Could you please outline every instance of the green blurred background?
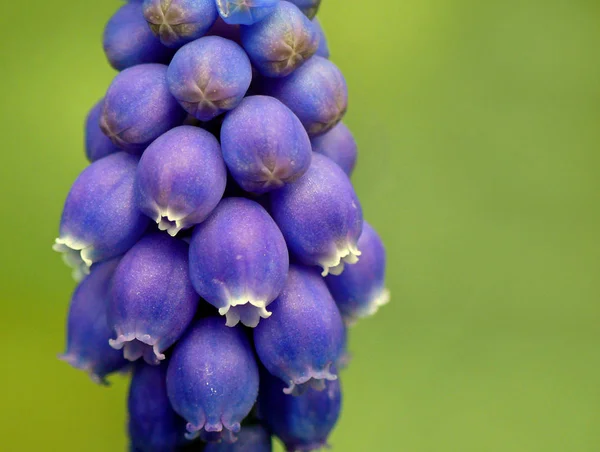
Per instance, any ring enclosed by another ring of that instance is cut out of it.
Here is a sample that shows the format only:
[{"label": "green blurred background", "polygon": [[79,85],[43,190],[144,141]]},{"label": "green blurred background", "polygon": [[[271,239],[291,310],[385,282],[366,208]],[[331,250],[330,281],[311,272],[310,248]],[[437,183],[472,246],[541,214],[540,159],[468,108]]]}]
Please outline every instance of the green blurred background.
[{"label": "green blurred background", "polygon": [[[331,439],[335,451],[527,451],[600,451],[600,249],[599,245],[600,93],[600,3],[595,0],[507,0],[500,2],[465,0],[324,0],[320,17],[328,35],[333,59],[348,77],[351,105],[346,119],[362,150],[354,180],[368,219],[387,242],[392,302],[376,316],[351,330],[352,365],[342,376],[345,393],[343,416]],[[85,375],[54,359],[64,344],[64,319],[73,284],[67,269],[50,247],[56,234],[62,204],[72,181],[84,166],[82,121],[89,107],[102,96],[114,73],[105,62],[100,40],[104,23],[118,6],[119,1],[4,1],[0,18],[0,124],[2,140],[1,186],[1,344],[0,451],[125,451],[125,379],[116,376],[111,390],[93,385]]]}]

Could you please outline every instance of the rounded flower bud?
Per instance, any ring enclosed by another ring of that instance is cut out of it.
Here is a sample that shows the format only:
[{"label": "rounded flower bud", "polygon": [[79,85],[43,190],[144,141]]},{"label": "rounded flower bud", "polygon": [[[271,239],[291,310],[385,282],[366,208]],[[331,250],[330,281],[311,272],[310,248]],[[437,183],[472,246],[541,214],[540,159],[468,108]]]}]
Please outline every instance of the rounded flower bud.
[{"label": "rounded flower bud", "polygon": [[341,72],[333,63],[326,59],[318,56],[314,56],[289,76],[281,79],[269,80],[265,88],[268,94],[280,100],[292,110],[301,121],[311,137],[325,133],[333,128],[343,117],[347,110],[348,94],[345,80]]},{"label": "rounded flower bud", "polygon": [[67,332],[67,343],[66,352],[59,357],[74,367],[88,372],[93,381],[107,385],[106,376],[125,367],[128,363],[119,352],[111,348],[107,343],[113,332],[107,321],[107,311],[109,300],[110,287],[114,271],[118,263],[118,258],[109,261],[94,265],[92,272],[77,287],[72,297],[68,315]]},{"label": "rounded flower bud", "polygon": [[148,219],[135,208],[134,199],[134,180],[138,158],[122,152],[118,152],[94,162],[81,173],[71,188],[63,210],[60,226],[60,236],[56,240],[53,249],[62,253],[64,261],[73,268],[73,277],[79,281],[89,270],[93,263],[99,262],[121,255],[131,248],[144,233],[148,225]]},{"label": "rounded flower bud", "polygon": [[144,0],[143,5],[143,14],[151,30],[159,38],[163,45],[173,48],[177,48],[202,36],[211,28],[218,16],[216,7],[215,0]]},{"label": "rounded flower bud", "polygon": [[167,392],[173,408],[187,421],[188,438],[192,438],[199,435],[215,440],[222,439],[233,443],[240,428],[240,423],[248,414],[256,401],[259,382],[258,367],[253,355],[252,349],[243,331],[238,328],[230,328],[224,325],[221,319],[212,317],[198,321],[176,345],[167,371]]},{"label": "rounded flower bud", "polygon": [[168,63],[174,52],[161,44],[160,40],[152,33],[143,15],[141,3],[129,3],[124,5],[114,14],[105,27],[103,39],[103,47],[108,60],[112,67],[118,70],[122,70],[132,66],[147,63]]},{"label": "rounded flower bud", "polygon": [[310,386],[321,390],[326,380],[333,380],[337,378],[331,367],[342,354],[344,342],[344,326],[339,311],[324,282],[317,272],[310,268],[292,265],[289,270],[287,281],[282,292],[272,306],[272,317],[261,323],[254,329],[254,340],[257,353],[262,363],[270,373],[278,377],[289,386],[285,390],[286,394],[298,394]]},{"label": "rounded flower bud", "polygon": [[236,107],[241,101],[249,87],[252,77],[252,71],[250,62],[246,54],[241,47],[232,41],[216,36],[207,36],[190,43],[178,50],[169,66],[168,73],[168,85],[172,94],[187,112],[202,121],[208,121],[217,116]]},{"label": "rounded flower bud", "polygon": [[165,230],[174,237],[180,230],[189,228],[205,220],[218,204],[225,190],[227,174],[219,143],[215,137],[207,131],[191,126],[180,126],[167,132],[157,139],[146,149],[137,168],[135,184],[136,192],[136,203],[139,209],[157,223],[160,230]]},{"label": "rounded flower bud", "polygon": [[266,308],[279,294],[284,286],[289,264],[289,257],[284,238],[274,222],[265,209],[255,202],[244,198],[227,198],[222,201],[209,218],[195,229],[190,247],[190,275],[193,285],[200,296],[219,309],[219,313],[226,316],[228,326],[235,326],[240,320],[245,326],[255,327],[262,318],[268,318],[270,313]]},{"label": "rounded flower bud", "polygon": [[273,13],[262,21],[248,27],[243,27],[241,36],[243,46],[255,67],[262,75],[270,77],[284,77],[290,74],[299,67],[317,51],[319,40],[318,29],[297,7],[286,1],[281,1]]},{"label": "rounded flower bud", "polygon": [[277,379],[264,373],[261,377],[260,391],[258,405],[260,415],[268,429],[275,435],[280,438],[289,451],[306,451],[319,450],[327,445],[327,439],[338,420],[341,410],[341,390],[339,380],[327,381],[324,389],[320,391],[309,389],[304,393],[295,397],[285,395],[282,391],[283,384]]},{"label": "rounded flower bud", "polygon": [[340,167],[327,157],[315,153],[310,167],[306,174],[296,182],[272,193],[271,198],[271,209],[274,219],[284,235],[290,252],[306,265],[317,265],[323,268],[323,276],[342,273],[346,264],[355,264],[361,255],[357,243],[361,233],[363,220],[361,207],[350,181]]},{"label": "rounded flower bud", "polygon": [[162,234],[154,233],[144,237],[123,257],[115,272],[111,298],[108,313],[109,323],[115,332],[116,338],[110,340],[110,345],[116,349],[123,349],[124,357],[133,362],[142,357],[148,364],[157,364],[166,357],[162,353],[179,339],[193,319],[199,299],[191,284],[188,271],[188,246],[184,241]]},{"label": "rounded flower bud", "polygon": [[166,80],[167,66],[159,64],[142,64],[126,69],[116,76],[109,88],[105,97],[103,112],[100,121],[100,126],[103,132],[119,147],[133,153],[141,154],[148,144],[168,130],[182,123],[185,118],[185,113],[169,92]]},{"label": "rounded flower bud", "polygon": [[224,159],[234,179],[244,190],[259,194],[279,188],[296,180],[308,170],[312,157],[310,140],[298,118],[283,104],[275,98],[264,96],[251,96],[244,99],[238,107],[227,115],[221,130],[221,140]]}]

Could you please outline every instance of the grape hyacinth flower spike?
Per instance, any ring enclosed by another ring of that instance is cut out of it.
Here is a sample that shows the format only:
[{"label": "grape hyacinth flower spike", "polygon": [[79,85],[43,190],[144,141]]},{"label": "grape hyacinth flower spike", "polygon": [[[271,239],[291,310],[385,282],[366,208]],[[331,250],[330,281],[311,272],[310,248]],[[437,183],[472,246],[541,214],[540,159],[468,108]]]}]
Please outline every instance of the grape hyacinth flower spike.
[{"label": "grape hyacinth flower spike", "polygon": [[360,260],[357,264],[346,269],[341,276],[327,276],[326,282],[345,320],[349,324],[355,323],[358,319],[375,314],[379,308],[389,302],[390,294],[385,285],[385,272],[386,260],[385,249],[379,235],[368,223],[364,221],[363,230],[358,243],[362,252]]},{"label": "grape hyacinth flower spike", "polygon": [[117,70],[123,70],[129,67],[146,63],[168,63],[174,52],[161,44],[160,40],[152,33],[143,15],[141,3],[129,3],[122,6],[112,17],[107,24],[104,31],[103,42],[104,51],[111,66]]},{"label": "grape hyacinth flower spike", "polygon": [[74,367],[88,372],[93,381],[107,385],[106,376],[125,367],[128,363],[123,357],[121,353],[111,348],[107,343],[113,331],[108,325],[106,313],[109,301],[109,288],[114,271],[118,263],[118,258],[95,265],[91,274],[80,283],[73,294],[69,311],[67,329],[67,343],[66,352],[59,358]]},{"label": "grape hyacinth flower spike", "polygon": [[152,143],[143,154],[137,169],[135,182],[136,194],[136,204],[140,210],[156,222],[160,230],[165,230],[174,237],[181,229],[189,228],[205,220],[217,205],[222,197],[225,190],[227,175],[218,140],[210,133],[194,126],[180,126],[164,134]]},{"label": "grape hyacinth flower spike", "polygon": [[280,0],[216,0],[219,15],[226,23],[230,24],[251,25],[262,20],[273,12]]},{"label": "grape hyacinth flower spike", "polygon": [[265,428],[260,425],[244,425],[239,433],[237,441],[231,444],[226,442],[216,443],[210,443],[205,446],[203,452],[272,452],[272,444],[271,435],[267,432]]},{"label": "grape hyacinth flower spike", "polygon": [[264,96],[251,96],[244,99],[238,107],[227,115],[221,130],[221,140],[224,159],[234,179],[244,190],[258,194],[264,193],[281,187],[296,180],[308,170],[312,156],[310,140],[298,118],[288,108],[275,98]]},{"label": "grape hyacinth flower spike", "polygon": [[151,30],[166,47],[176,48],[203,36],[211,28],[218,16],[215,0],[144,0],[143,5],[143,14]]},{"label": "grape hyacinth flower spike", "polygon": [[181,124],[185,118],[185,114],[168,90],[167,81],[167,66],[159,64],[141,64],[124,70],[114,78],[105,96],[103,113],[100,120],[100,126],[103,132],[119,147],[132,153],[139,154],[155,139],[163,133],[176,126]]},{"label": "grape hyacinth flower spike", "polygon": [[343,117],[347,110],[348,94],[345,80],[341,72],[333,63],[326,59],[318,56],[313,56],[289,76],[284,78],[266,81],[265,92],[270,95],[279,99],[295,113],[303,124],[311,137],[325,133],[333,128]]},{"label": "grape hyacinth flower spike", "polygon": [[315,15],[322,0],[123,0],[104,28],[103,45],[108,63],[118,71],[102,99],[90,110],[85,123],[85,152],[90,165],[79,174],[66,198],[55,247],[80,281],[72,296],[67,323],[66,351],[61,358],[103,384],[111,373],[132,370],[128,401],[129,452],[273,452],[273,438],[280,438],[288,452],[324,448],[342,407],[338,372],[348,364],[348,325],[372,313],[390,297],[385,287],[385,250],[375,231],[363,219],[362,209],[350,179],[357,160],[357,143],[342,120],[348,105],[348,90],[343,75],[329,58],[327,39]]},{"label": "grape hyacinth flower spike", "polygon": [[91,162],[98,160],[108,155],[121,151],[102,131],[100,128],[100,119],[103,108],[103,99],[94,105],[94,106],[89,112],[86,118],[85,129],[85,150],[87,159]]},{"label": "grape hyacinth flower spike", "polygon": [[229,442],[234,442],[240,429],[240,423],[248,414],[256,401],[259,383],[258,367],[249,342],[242,329],[226,327],[220,318],[211,317],[200,320],[192,326],[176,346],[168,366],[167,377],[167,389],[169,398],[173,407],[187,422],[188,439],[199,435],[204,438]]},{"label": "grape hyacinth flower spike", "polygon": [[345,337],[344,326],[339,311],[324,282],[317,272],[310,268],[292,265],[289,270],[288,277],[284,289],[272,306],[272,317],[261,323],[254,329],[254,339],[256,350],[261,362],[271,374],[277,376],[289,386],[283,390],[287,394],[300,394],[308,387],[323,389],[326,380],[333,380],[337,378],[332,366],[342,354]]},{"label": "grape hyacinth flower spike", "polygon": [[247,27],[242,27],[241,37],[243,46],[255,67],[262,75],[270,77],[284,77],[290,74],[299,67],[317,51],[319,43],[319,35],[317,27],[294,5],[286,1],[281,1],[272,14],[261,22]]},{"label": "grape hyacinth flower spike", "polygon": [[219,309],[219,313],[226,316],[226,324],[233,327],[240,321],[246,326],[255,327],[261,318],[265,319],[270,316],[267,306],[279,295],[285,283],[289,264],[289,257],[284,238],[275,223],[263,207],[253,201],[242,198],[229,198],[223,200],[207,220],[195,228],[190,247],[190,275],[193,285],[200,296]]},{"label": "grape hyacinth flower spike", "polygon": [[207,36],[187,44],[179,49],[170,64],[167,75],[169,89],[172,94],[187,112],[202,121],[208,121],[221,114],[234,108],[240,103],[249,87],[252,79],[252,71],[251,64],[246,54],[240,46],[232,41],[216,36]]},{"label": "grape hyacinth flower spike", "polygon": [[327,157],[314,153],[310,167],[306,174],[295,183],[271,193],[271,208],[274,219],[284,235],[290,252],[305,265],[316,265],[323,268],[323,276],[330,274],[338,275],[343,272],[346,264],[356,264],[361,254],[358,245],[363,223],[361,206],[348,177],[339,166]]},{"label": "grape hyacinth flower spike", "polygon": [[134,207],[134,179],[138,158],[119,151],[94,162],[81,173],[71,188],[63,210],[60,226],[60,236],[55,240],[54,250],[63,253],[63,260],[73,268],[73,276],[78,281],[89,272],[92,264],[119,256],[131,248],[144,233],[148,225],[148,219]]},{"label": "grape hyacinth flower spike", "polygon": [[130,442],[130,451],[135,452],[170,452],[185,444],[185,422],[173,409],[167,396],[166,379],[167,365],[153,366],[138,361],[135,365],[129,389],[128,402],[128,431]]},{"label": "grape hyacinth flower spike", "polygon": [[174,344],[182,335],[193,319],[199,299],[191,284],[188,272],[188,245],[183,241],[164,234],[154,233],[144,237],[123,257],[114,274],[111,300],[108,311],[109,324],[114,328],[116,338],[110,340],[110,345],[116,349],[123,349],[124,358],[134,361],[142,357],[147,363],[155,365],[165,358],[164,351]]},{"label": "grape hyacinth flower spike", "polygon": [[341,410],[341,402],[342,396],[339,380],[327,381],[323,390],[309,389],[301,395],[291,397],[282,393],[283,383],[276,378],[262,372],[258,405],[259,414],[270,431],[282,440],[288,451],[304,451],[319,450],[327,445],[327,439],[338,420]]}]

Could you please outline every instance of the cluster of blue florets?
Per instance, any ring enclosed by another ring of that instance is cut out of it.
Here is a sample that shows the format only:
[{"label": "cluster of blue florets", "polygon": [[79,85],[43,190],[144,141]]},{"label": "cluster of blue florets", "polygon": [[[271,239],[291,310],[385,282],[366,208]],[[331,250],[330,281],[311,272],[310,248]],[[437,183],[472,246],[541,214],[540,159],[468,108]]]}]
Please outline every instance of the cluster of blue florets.
[{"label": "cluster of blue florets", "polygon": [[103,384],[110,373],[132,368],[128,429],[132,451],[153,452],[188,450],[270,452],[272,435],[281,439],[289,451],[322,448],[338,417],[342,403],[338,372],[346,363],[347,325],[374,312],[389,299],[384,285],[385,251],[377,233],[363,220],[361,207],[349,178],[356,161],[357,148],[351,133],[341,121],[347,107],[347,88],[340,70],[330,62],[326,39],[315,17],[320,0],[147,0],[125,3],[106,24],[103,46],[110,64],[119,71],[102,100],[90,110],[86,125],[86,152],[91,164],[78,176],[67,198],[55,246],[80,282],[73,295],[68,318],[67,350],[62,358]]}]

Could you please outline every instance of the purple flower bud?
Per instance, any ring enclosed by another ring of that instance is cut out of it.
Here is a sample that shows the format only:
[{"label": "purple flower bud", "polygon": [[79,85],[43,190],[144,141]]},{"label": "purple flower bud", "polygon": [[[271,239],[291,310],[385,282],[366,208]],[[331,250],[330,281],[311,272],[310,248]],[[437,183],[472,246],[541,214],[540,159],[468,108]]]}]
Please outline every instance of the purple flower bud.
[{"label": "purple flower bud", "polygon": [[319,36],[319,42],[317,50],[315,55],[328,59],[330,56],[330,51],[328,46],[328,42],[326,36],[318,18],[315,17],[312,21],[316,29]]},{"label": "purple flower bud", "polygon": [[167,76],[169,88],[172,93],[186,111],[202,121],[207,121],[219,115],[236,107],[241,101],[249,87],[252,77],[252,71],[250,62],[245,52],[240,46],[233,42],[217,36],[207,36],[186,45],[177,51],[169,67]]},{"label": "purple flower bud", "polygon": [[143,13],[153,33],[158,36],[163,45],[173,48],[177,48],[204,35],[214,23],[218,16],[215,0],[145,0],[143,4]]},{"label": "purple flower bud", "polygon": [[226,23],[231,24],[251,25],[262,20],[273,12],[280,0],[216,0],[216,4],[218,9],[219,14]]},{"label": "purple flower bud", "polygon": [[103,46],[108,60],[112,67],[118,70],[122,70],[132,66],[147,63],[168,63],[174,52],[162,45],[160,41],[149,28],[143,15],[141,3],[129,3],[124,5],[114,14],[105,27],[103,41]]},{"label": "purple flower bud", "polygon": [[258,324],[261,318],[267,318],[271,315],[266,308],[279,294],[284,286],[289,264],[289,258],[284,238],[275,223],[263,207],[253,201],[241,198],[229,198],[223,200],[207,220],[196,227],[190,247],[190,277],[197,292],[212,305],[219,309],[219,313],[227,318],[226,326],[234,326],[240,321],[247,326],[254,327]]},{"label": "purple flower bud", "polygon": [[321,1],[322,0],[287,0],[291,3],[295,5],[306,15],[311,19],[315,17],[318,11]]},{"label": "purple flower bud", "polygon": [[172,408],[167,395],[166,380],[167,365],[152,366],[139,362],[135,366],[129,390],[128,403],[129,418],[127,423],[131,449],[137,452],[175,452],[177,446],[185,444],[185,422]]},{"label": "purple flower bud", "polygon": [[349,177],[350,177],[356,164],[357,156],[357,146],[352,134],[348,128],[341,122],[328,132],[322,135],[315,137],[311,140],[313,150],[328,157],[340,166]]},{"label": "purple flower bud", "polygon": [[248,340],[241,329],[226,327],[220,319],[213,317],[198,321],[176,345],[168,368],[167,379],[168,396],[175,411],[188,421],[187,428],[190,438],[204,434],[231,442],[235,442],[235,433],[240,432],[240,423],[248,415],[256,400],[259,382],[258,367]]},{"label": "purple flower bud", "polygon": [[116,339],[110,339],[110,345],[116,349],[123,349],[124,357],[133,361],[143,357],[148,364],[157,364],[164,359],[163,352],[176,342],[191,322],[195,313],[199,299],[191,284],[188,273],[188,246],[184,241],[161,234],[155,233],[146,236],[135,245],[122,259],[115,272],[111,297],[108,313],[109,322],[116,334]]},{"label": "purple flower bud", "polygon": [[53,250],[63,253],[63,260],[74,269],[73,276],[78,281],[88,272],[92,264],[121,255],[131,248],[144,233],[148,225],[148,219],[134,207],[134,179],[138,158],[119,151],[93,163],[82,172],[73,185],[67,198],[62,215],[60,227],[60,237],[56,239]]},{"label": "purple flower bud", "polygon": [[227,115],[221,130],[221,140],[224,159],[234,179],[244,190],[259,194],[279,188],[288,183],[294,182],[308,170],[312,157],[310,141],[301,123],[289,108],[276,99],[265,96],[252,96],[244,99],[238,107]]},{"label": "purple flower bud", "polygon": [[167,132],[153,142],[144,152],[137,169],[135,186],[137,207],[144,213],[157,222],[159,229],[168,231],[174,237],[179,231],[193,226],[205,220],[222,198],[225,189],[227,174],[218,141],[212,134],[199,128],[191,126],[180,126]]},{"label": "purple flower bud", "polygon": [[109,289],[114,271],[118,263],[118,258],[95,265],[91,274],[80,283],[73,294],[69,311],[67,329],[67,344],[66,351],[60,358],[76,368],[86,371],[96,383],[107,384],[105,377],[111,373],[120,370],[129,363],[121,355],[107,344],[113,330],[108,325],[106,317],[109,300]]},{"label": "purple flower bud", "polygon": [[282,392],[283,384],[278,379],[265,374],[261,376],[260,392],[258,404],[261,417],[269,430],[283,441],[288,451],[304,451],[319,450],[327,445],[327,438],[337,422],[341,409],[341,390],[339,380],[326,382],[324,390],[320,391],[309,389],[304,393],[295,397],[290,397]]},{"label": "purple flower bud", "polygon": [[100,120],[100,126],[103,132],[118,146],[131,152],[140,153],[155,139],[168,130],[182,123],[185,118],[185,113],[171,95],[168,89],[166,80],[167,66],[156,64],[142,64],[126,69],[115,77],[106,94],[103,113]]},{"label": "purple flower bud", "polygon": [[250,426],[243,426],[235,443],[230,444],[222,442],[220,443],[211,443],[206,445],[203,452],[272,452],[272,442],[270,434],[260,425],[252,425]]},{"label": "purple flower bud", "polygon": [[315,136],[325,133],[333,128],[343,117],[347,109],[348,95],[346,83],[341,72],[333,63],[326,59],[318,56],[314,56],[290,75],[282,79],[271,79],[265,86],[267,93],[279,99],[295,113],[304,125],[310,136]]},{"label": "purple flower bud", "polygon": [[93,162],[111,154],[121,151],[100,129],[100,119],[103,107],[103,100],[100,100],[89,112],[86,119],[85,130],[85,144],[86,156],[89,161]]},{"label": "purple flower bud", "polygon": [[315,153],[310,167],[306,174],[296,182],[272,193],[271,198],[271,209],[274,219],[284,235],[290,252],[307,265],[317,265],[323,268],[323,277],[330,273],[337,275],[343,273],[345,264],[355,264],[361,254],[357,245],[362,229],[362,211],[359,201],[347,176],[340,167],[327,157]]},{"label": "purple flower bud", "polygon": [[318,273],[306,267],[292,265],[289,269],[288,277],[284,289],[272,306],[272,316],[268,321],[262,322],[254,329],[254,340],[257,353],[262,363],[272,375],[276,376],[290,386],[283,391],[287,394],[298,394],[310,386],[321,390],[326,380],[333,380],[337,378],[331,367],[342,353],[344,334],[344,326],[339,311],[324,282]]},{"label": "purple flower bud", "polygon": [[271,15],[262,21],[251,26],[242,28],[242,43],[253,64],[262,75],[273,77],[283,77],[289,75],[300,66],[317,51],[319,39],[318,30],[308,18],[294,5],[282,0]]},{"label": "purple flower bud", "polygon": [[359,247],[362,253],[358,264],[348,267],[341,276],[327,276],[326,282],[346,322],[351,324],[359,319],[374,314],[382,306],[388,303],[391,294],[385,287],[385,268],[386,262],[385,249],[381,240],[377,233],[368,223],[364,222],[362,233],[358,242]]}]

